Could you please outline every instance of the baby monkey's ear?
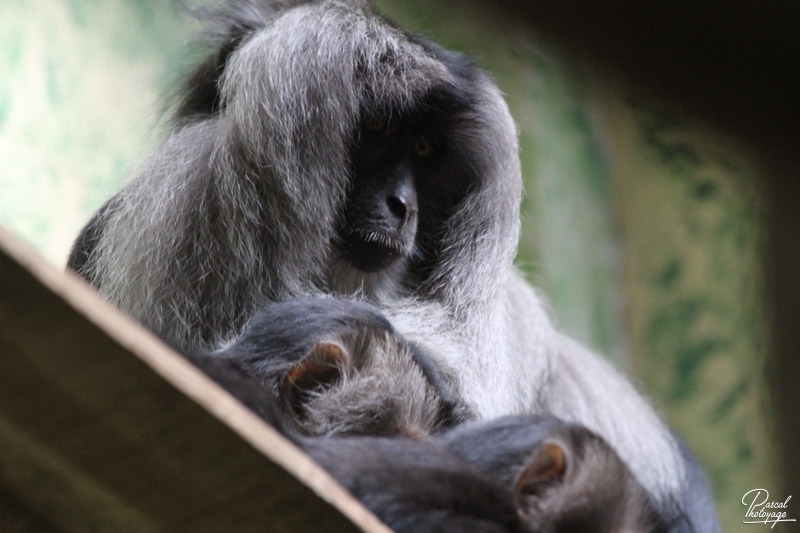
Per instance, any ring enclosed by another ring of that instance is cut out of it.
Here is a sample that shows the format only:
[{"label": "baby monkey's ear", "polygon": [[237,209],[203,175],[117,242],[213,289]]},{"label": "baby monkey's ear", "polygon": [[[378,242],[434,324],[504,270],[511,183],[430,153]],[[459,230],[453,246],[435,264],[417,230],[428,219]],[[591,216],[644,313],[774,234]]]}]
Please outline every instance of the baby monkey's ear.
[{"label": "baby monkey's ear", "polygon": [[548,490],[562,482],[570,460],[565,446],[551,440],[544,440],[534,452],[524,466],[516,481],[513,494],[515,504],[520,513],[525,514],[536,509],[541,499]]},{"label": "baby monkey's ear", "polygon": [[287,409],[301,419],[305,414],[305,405],[313,394],[321,392],[339,383],[351,361],[351,357],[348,351],[340,344],[333,342],[319,342],[313,346],[305,356],[291,367],[283,379],[281,386],[281,396]]}]

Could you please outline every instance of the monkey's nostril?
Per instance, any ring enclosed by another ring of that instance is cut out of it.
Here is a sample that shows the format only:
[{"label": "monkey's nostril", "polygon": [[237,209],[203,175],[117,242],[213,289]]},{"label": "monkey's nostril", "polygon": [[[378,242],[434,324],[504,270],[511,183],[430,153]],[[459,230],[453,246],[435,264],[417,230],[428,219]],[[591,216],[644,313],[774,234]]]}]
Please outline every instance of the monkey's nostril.
[{"label": "monkey's nostril", "polygon": [[392,195],[387,198],[386,202],[389,209],[391,213],[398,217],[399,219],[404,221],[406,219],[408,212],[408,208],[406,200],[402,197]]}]

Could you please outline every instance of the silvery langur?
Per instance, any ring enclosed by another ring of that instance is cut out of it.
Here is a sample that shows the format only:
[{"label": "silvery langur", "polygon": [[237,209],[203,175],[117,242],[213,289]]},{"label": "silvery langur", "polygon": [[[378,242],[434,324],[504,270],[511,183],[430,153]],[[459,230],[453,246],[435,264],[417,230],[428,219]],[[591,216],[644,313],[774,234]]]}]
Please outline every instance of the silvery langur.
[{"label": "silvery langur", "polygon": [[254,312],[267,303],[323,294],[364,300],[376,306],[403,338],[430,356],[453,379],[455,392],[476,416],[483,419],[516,413],[545,413],[582,425],[605,439],[661,507],[682,511],[691,476],[679,442],[638,392],[603,360],[554,328],[539,296],[513,265],[519,232],[522,185],[516,128],[498,87],[471,59],[399,29],[374,12],[365,0],[279,1],[239,0],[215,13],[208,32],[209,53],[183,86],[165,138],[154,149],[131,182],[102,207],[78,237],[68,263],[115,304],[183,351],[216,349],[235,339]]}]

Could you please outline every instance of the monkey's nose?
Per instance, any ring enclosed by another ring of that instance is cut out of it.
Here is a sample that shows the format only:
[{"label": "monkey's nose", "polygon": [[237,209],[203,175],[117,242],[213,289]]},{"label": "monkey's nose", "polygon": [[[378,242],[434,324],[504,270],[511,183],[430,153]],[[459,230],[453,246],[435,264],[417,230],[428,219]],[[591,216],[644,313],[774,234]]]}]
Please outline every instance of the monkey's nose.
[{"label": "monkey's nose", "polygon": [[391,195],[387,197],[386,202],[390,212],[400,220],[404,222],[406,221],[409,213],[409,208],[407,199],[403,196],[395,195]]}]

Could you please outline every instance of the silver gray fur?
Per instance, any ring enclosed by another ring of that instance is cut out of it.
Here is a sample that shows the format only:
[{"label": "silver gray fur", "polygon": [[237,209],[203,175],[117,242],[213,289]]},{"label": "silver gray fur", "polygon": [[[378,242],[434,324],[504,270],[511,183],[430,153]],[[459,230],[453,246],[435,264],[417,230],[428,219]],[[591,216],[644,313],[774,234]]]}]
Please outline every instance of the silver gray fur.
[{"label": "silver gray fur", "polygon": [[365,2],[329,0],[282,10],[263,2],[240,2],[263,27],[249,35],[228,60],[221,86],[224,108],[217,114],[177,121],[172,133],[152,153],[134,181],[121,192],[105,220],[105,228],[84,272],[108,299],[179,347],[209,349],[233,338],[253,311],[266,302],[322,293],[362,298],[379,307],[399,332],[455,374],[459,393],[482,419],[515,413],[547,413],[584,425],[607,439],[646,488],[664,504],[682,489],[685,474],[675,441],[660,418],[637,391],[603,360],[554,329],[540,297],[513,266],[520,225],[519,209],[522,187],[516,128],[498,88],[484,73],[478,73],[475,116],[463,117],[467,124],[452,136],[457,155],[466,157],[478,182],[447,222],[437,262],[429,276],[411,290],[401,281],[410,267],[407,258],[376,274],[362,275],[344,262],[335,249],[334,222],[344,200],[348,183],[348,143],[362,113],[382,106],[405,109],[430,88],[454,82],[448,68],[373,13]]},{"label": "silver gray fur", "polygon": [[325,340],[343,348],[353,360],[340,370],[340,379],[333,385],[310,394],[304,405],[305,415],[298,422],[299,426],[311,434],[323,435],[344,434],[386,434],[387,429],[392,431],[388,435],[402,435],[419,439],[437,431],[441,399],[430,385],[419,366],[414,362],[408,347],[398,343],[393,335],[367,335],[359,334],[360,340],[351,335]]}]

